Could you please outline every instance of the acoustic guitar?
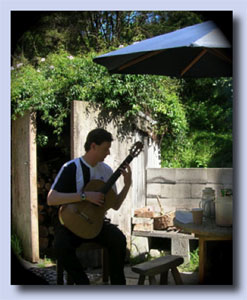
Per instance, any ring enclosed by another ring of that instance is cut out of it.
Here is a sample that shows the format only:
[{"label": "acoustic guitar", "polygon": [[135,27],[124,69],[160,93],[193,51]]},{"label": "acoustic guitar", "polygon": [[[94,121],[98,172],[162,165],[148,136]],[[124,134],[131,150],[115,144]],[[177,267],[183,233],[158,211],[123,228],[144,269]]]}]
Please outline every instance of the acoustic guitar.
[{"label": "acoustic guitar", "polygon": [[136,142],[131,148],[129,154],[114,173],[113,173],[106,183],[100,180],[93,180],[88,183],[84,188],[84,192],[89,191],[102,192],[105,196],[104,205],[98,206],[88,201],[84,201],[77,203],[62,205],[59,210],[59,218],[61,223],[79,237],[87,239],[92,239],[98,235],[102,227],[106,211],[109,209],[114,207],[114,203],[116,196],[116,194],[112,188],[113,185],[121,175],[121,169],[126,169],[126,163],[130,163],[134,157],[138,156],[141,151],[142,151],[143,145],[141,142]]}]

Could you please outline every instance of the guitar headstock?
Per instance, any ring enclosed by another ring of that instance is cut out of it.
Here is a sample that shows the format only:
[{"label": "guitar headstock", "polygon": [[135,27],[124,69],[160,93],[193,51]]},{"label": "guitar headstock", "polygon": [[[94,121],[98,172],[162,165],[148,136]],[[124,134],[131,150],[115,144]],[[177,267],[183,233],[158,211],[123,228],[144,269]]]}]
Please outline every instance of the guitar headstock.
[{"label": "guitar headstock", "polygon": [[137,142],[131,147],[130,151],[130,155],[133,157],[134,157],[138,156],[141,151],[142,151],[143,147],[143,143],[139,141]]}]

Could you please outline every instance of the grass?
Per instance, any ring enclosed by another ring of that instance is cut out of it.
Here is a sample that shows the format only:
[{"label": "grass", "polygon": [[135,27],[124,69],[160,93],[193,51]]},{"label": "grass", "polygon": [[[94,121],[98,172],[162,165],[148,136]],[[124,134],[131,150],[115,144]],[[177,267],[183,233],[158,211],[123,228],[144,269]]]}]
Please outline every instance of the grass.
[{"label": "grass", "polygon": [[[198,271],[199,267],[199,248],[198,248],[191,252],[190,253],[190,259],[189,263],[185,263],[179,266],[178,268],[180,272],[193,272]],[[131,266],[134,265],[147,261],[153,260],[154,259],[158,257],[153,257],[148,253],[144,255],[146,256],[141,256],[131,257],[130,260],[130,264]],[[160,256],[170,255],[170,252],[161,251],[161,255]]]},{"label": "grass", "polygon": [[179,271],[182,272],[193,272],[198,271],[199,267],[199,248],[197,248],[197,249],[191,252],[190,253],[190,259],[189,263],[185,264],[185,263],[178,267]]},{"label": "grass", "polygon": [[11,233],[11,247],[16,256],[20,257],[22,255],[23,249],[22,244],[20,238],[16,235],[18,234],[13,233],[12,235]]},{"label": "grass", "polygon": [[44,268],[53,266],[56,264],[51,260],[53,259],[47,258],[45,255],[44,259],[40,259],[38,264],[36,265],[40,268]]}]

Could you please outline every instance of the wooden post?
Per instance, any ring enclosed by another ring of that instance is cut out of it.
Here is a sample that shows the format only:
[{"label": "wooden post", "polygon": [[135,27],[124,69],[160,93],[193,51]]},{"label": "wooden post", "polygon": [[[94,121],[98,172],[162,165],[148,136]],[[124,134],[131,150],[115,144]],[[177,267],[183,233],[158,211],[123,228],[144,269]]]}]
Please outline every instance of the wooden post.
[{"label": "wooden post", "polygon": [[36,130],[33,121],[36,117],[27,112],[23,116],[12,122],[12,162],[11,166],[12,184],[12,206],[11,204],[12,212],[12,227],[22,242],[24,258],[32,262],[37,262],[39,259],[39,242],[38,219],[37,190],[37,162],[36,139]]}]

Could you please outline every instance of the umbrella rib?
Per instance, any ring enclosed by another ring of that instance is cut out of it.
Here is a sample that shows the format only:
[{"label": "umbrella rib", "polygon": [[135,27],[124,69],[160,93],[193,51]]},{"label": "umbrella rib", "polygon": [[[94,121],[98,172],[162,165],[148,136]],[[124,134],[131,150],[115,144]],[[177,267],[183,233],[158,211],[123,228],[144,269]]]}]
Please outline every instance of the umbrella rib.
[{"label": "umbrella rib", "polygon": [[142,56],[135,59],[119,67],[117,70],[120,71],[124,69],[140,62],[146,59],[159,54],[160,53],[164,51],[165,50],[161,50],[157,51],[154,51],[150,53],[143,55]]},{"label": "umbrella rib", "polygon": [[213,54],[217,56],[223,60],[228,61],[226,62],[232,63],[232,62],[231,58],[230,58],[222,52],[220,50],[216,49],[208,49],[208,51],[213,53]]},{"label": "umbrella rib", "polygon": [[205,49],[203,49],[198,56],[195,57],[189,65],[184,68],[184,70],[182,70],[181,75],[182,76],[190,69],[191,69],[192,66],[198,62],[201,58],[203,56],[207,53],[207,50]]}]

